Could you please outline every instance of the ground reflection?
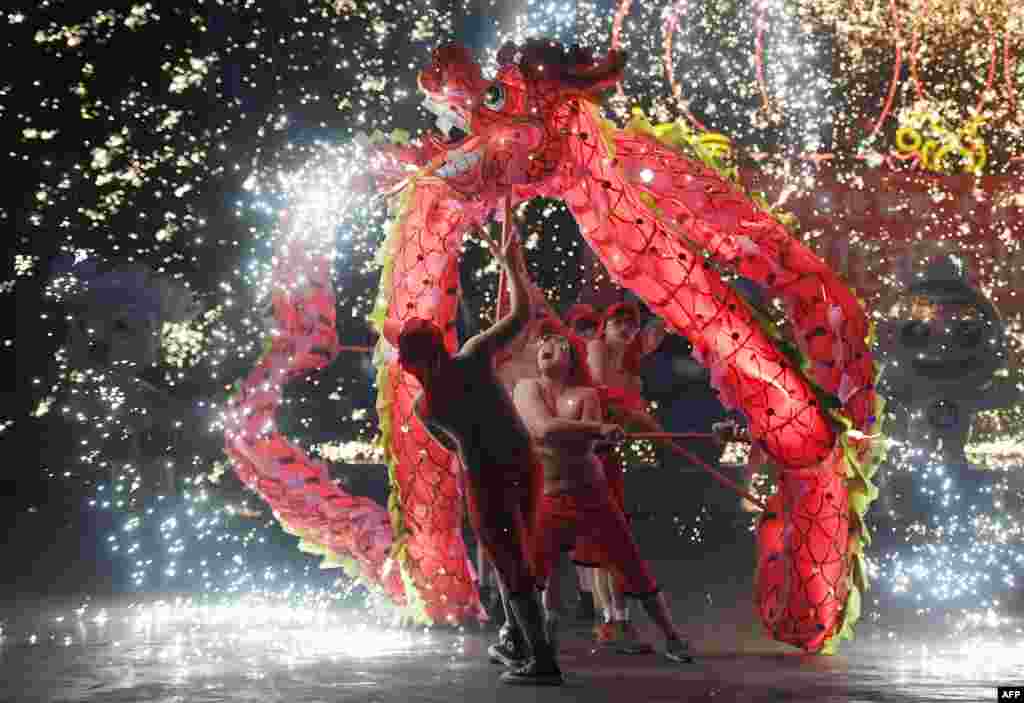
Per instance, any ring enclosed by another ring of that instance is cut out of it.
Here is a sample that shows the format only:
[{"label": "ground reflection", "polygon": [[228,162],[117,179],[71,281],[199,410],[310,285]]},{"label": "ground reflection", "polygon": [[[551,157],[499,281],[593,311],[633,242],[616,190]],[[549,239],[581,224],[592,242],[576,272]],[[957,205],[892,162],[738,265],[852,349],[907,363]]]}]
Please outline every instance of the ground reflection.
[{"label": "ground reflection", "polygon": [[[141,604],[107,603],[54,610],[45,604],[8,610],[0,643],[0,701],[87,701],[91,703],[119,703],[123,701],[196,701],[231,703],[238,701],[377,701],[522,700],[523,692],[498,685],[498,670],[484,656],[489,633],[450,630],[394,629],[367,622],[364,614],[251,602],[210,608],[181,600]],[[855,701],[990,700],[997,685],[1020,683],[1024,649],[1021,643],[967,639],[958,642],[866,632],[834,657],[805,656],[797,652],[765,652],[764,643],[740,637],[730,651],[708,652],[690,667],[674,666],[657,656],[625,657],[594,650],[583,629],[567,635],[561,658],[569,680],[562,690],[534,691],[527,696],[531,701],[585,697],[589,701],[677,700],[750,701]]]}]

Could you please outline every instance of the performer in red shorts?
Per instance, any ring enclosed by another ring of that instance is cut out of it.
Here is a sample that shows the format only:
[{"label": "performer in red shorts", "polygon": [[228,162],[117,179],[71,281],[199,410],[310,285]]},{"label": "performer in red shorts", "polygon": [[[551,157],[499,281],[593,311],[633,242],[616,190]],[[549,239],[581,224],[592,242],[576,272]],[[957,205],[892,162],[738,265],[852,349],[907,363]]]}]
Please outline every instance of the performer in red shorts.
[{"label": "performer in red shorts", "polygon": [[[577,304],[570,309],[564,323],[548,302],[544,293],[535,285],[530,284],[528,289],[530,294],[531,314],[530,321],[511,343],[505,347],[496,359],[496,373],[510,393],[521,380],[538,376],[537,356],[540,339],[546,334],[559,334],[582,340],[590,339],[596,335],[601,323],[601,316],[589,305]],[[585,622],[593,622],[595,617],[592,587],[594,569],[576,566],[579,595],[577,617]],[[519,641],[515,637],[516,631],[503,627],[499,634],[499,642],[488,649],[493,662],[510,665],[521,658]],[[549,593],[560,593],[559,568],[554,568],[549,581]],[[487,572],[486,560],[479,559],[481,575]]]},{"label": "performer in red shorts", "polygon": [[[609,308],[605,313],[596,336],[588,342],[587,353],[588,369],[600,391],[607,421],[642,430],[661,431],[658,423],[648,412],[647,404],[641,394],[640,360],[659,346],[665,337],[664,326],[657,324],[641,329],[639,307],[630,303],[620,303]],[[650,651],[650,645],[641,641],[638,632],[632,623],[624,595],[616,588],[610,573],[600,569],[594,576],[594,592],[604,611],[604,621],[594,630],[598,643],[626,654],[638,654]],[[612,492],[625,513],[623,468],[616,452],[608,451],[602,455]],[[593,561],[592,551],[596,547],[584,538],[577,547],[575,559],[582,564]]]},{"label": "performer in red shorts", "polygon": [[[599,461],[592,450],[596,441],[619,441],[624,437],[620,426],[601,422],[602,411],[597,390],[578,383],[585,374],[584,362],[567,336],[550,335],[542,340],[538,354],[539,378],[520,381],[515,390],[515,403],[533,439],[544,473],[544,487],[533,530],[535,567],[538,580],[544,585],[561,549],[571,547],[579,534],[587,534],[599,548],[599,563],[612,571],[621,590],[628,596],[638,598],[666,637],[666,657],[677,662],[690,662],[689,647],[675,626],[665,601],[639,552],[622,512],[613,501]],[[558,619],[550,605],[553,594],[546,592],[544,598],[549,641],[557,642]]]},{"label": "performer in red shorts", "polygon": [[511,229],[511,213],[507,211],[505,245],[492,248],[511,281],[512,312],[486,331],[468,340],[454,357],[445,349],[442,331],[430,321],[415,318],[406,322],[399,333],[386,326],[387,336],[398,349],[400,365],[420,381],[423,389],[414,404],[414,411],[429,433],[440,443],[458,452],[463,467],[470,522],[498,574],[499,585],[532,656],[522,667],[502,674],[502,681],[509,684],[558,685],[563,681],[554,650],[545,637],[543,617],[536,595],[537,582],[528,565],[530,553],[526,550],[528,523],[542,478],[530,445],[530,437],[510,397],[494,373],[494,356],[520,332],[530,316],[525,265],[519,244]]}]

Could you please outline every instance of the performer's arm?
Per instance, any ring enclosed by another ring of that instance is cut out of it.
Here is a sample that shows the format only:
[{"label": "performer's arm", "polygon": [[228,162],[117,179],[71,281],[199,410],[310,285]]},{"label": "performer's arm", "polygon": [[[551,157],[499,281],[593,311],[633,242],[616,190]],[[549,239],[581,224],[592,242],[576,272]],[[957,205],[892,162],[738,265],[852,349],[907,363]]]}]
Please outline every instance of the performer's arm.
[{"label": "performer's arm", "polygon": [[603,339],[592,339],[587,344],[587,361],[588,369],[592,380],[597,386],[606,385],[606,347]]},{"label": "performer's arm", "polygon": [[464,347],[464,351],[467,355],[492,357],[512,342],[525,328],[530,319],[531,308],[526,268],[521,246],[511,224],[511,212],[506,212],[507,241],[501,253],[495,252],[504,267],[509,282],[511,307],[510,314],[497,322],[487,330],[469,340]]},{"label": "performer's arm", "polygon": [[663,341],[667,334],[663,321],[657,318],[655,320],[636,332],[627,344],[623,355],[623,369],[638,371],[640,363],[644,357],[656,351]]},{"label": "performer's arm", "polygon": [[731,442],[742,442],[749,443],[750,439],[748,427],[737,422],[736,420],[732,419],[712,424],[712,433],[716,442],[723,444]]},{"label": "performer's arm", "polygon": [[446,431],[434,422],[430,417],[423,406],[424,399],[424,395],[421,391],[414,402],[413,409],[414,414],[421,423],[431,438],[440,445],[449,451],[457,451],[457,448]]},{"label": "performer's arm", "polygon": [[588,389],[588,392],[583,393],[580,398],[581,408],[580,419],[587,421],[601,422],[605,416],[600,393],[595,389]]},{"label": "performer's arm", "polygon": [[534,342],[539,338],[542,324],[556,323],[560,328],[564,329],[564,325],[549,304],[543,292],[527,277],[530,307],[530,318],[522,330],[503,348],[498,351],[497,365],[500,366],[512,358],[525,352],[528,345]]},{"label": "performer's arm", "polygon": [[638,347],[635,351],[639,359],[652,353],[658,349],[667,335],[667,331],[663,320],[656,318],[647,324],[636,336],[634,340]]},{"label": "performer's arm", "polygon": [[539,286],[526,274],[524,277],[528,292],[528,297],[531,308],[531,315],[534,320],[545,320],[557,323],[563,334],[569,330],[549,302],[546,296]]},{"label": "performer's arm", "polygon": [[535,379],[526,379],[517,385],[514,394],[515,405],[533,438],[545,444],[552,444],[567,440],[594,440],[605,439],[609,441],[616,441],[621,438],[621,430],[619,426],[591,420],[574,420],[559,418],[551,413],[541,394],[540,386]]},{"label": "performer's arm", "polygon": [[[600,423],[604,421],[605,414],[600,393],[594,389],[581,395],[579,399],[581,407],[580,419],[584,421],[591,421]],[[608,442],[598,442],[594,449],[599,451],[609,448],[616,442],[610,441]]]}]

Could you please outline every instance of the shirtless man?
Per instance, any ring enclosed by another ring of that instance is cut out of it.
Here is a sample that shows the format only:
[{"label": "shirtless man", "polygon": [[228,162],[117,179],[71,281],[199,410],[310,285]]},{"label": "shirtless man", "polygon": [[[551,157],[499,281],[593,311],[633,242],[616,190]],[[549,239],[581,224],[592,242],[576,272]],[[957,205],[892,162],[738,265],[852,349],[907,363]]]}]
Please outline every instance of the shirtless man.
[{"label": "shirtless man", "polygon": [[[596,335],[587,344],[587,359],[589,371],[595,383],[602,390],[606,419],[644,431],[662,431],[660,424],[648,413],[647,404],[641,394],[640,360],[659,346],[665,337],[664,325],[656,324],[640,329],[640,310],[632,303],[620,303],[607,309]],[[632,622],[624,594],[617,588],[610,572],[603,569],[594,572],[594,595],[604,612],[604,621],[594,630],[598,643],[627,654],[640,654],[650,651],[650,645],[640,641],[639,634]],[[603,457],[612,496],[625,513],[623,468],[618,456],[609,451]],[[584,537],[576,549],[577,561],[585,563],[591,561],[594,544]]]},{"label": "shirtless man", "polygon": [[[497,373],[503,384],[512,392],[519,381],[538,376],[537,358],[539,341],[546,334],[563,334],[585,341],[595,337],[600,326],[602,316],[589,305],[576,303],[568,312],[564,324],[543,293],[532,281],[529,289],[532,314],[528,325],[497,359]],[[592,586],[594,569],[577,564],[576,569],[579,594],[577,618],[586,622],[594,622],[595,616]],[[506,663],[517,656],[516,649],[517,642],[503,627],[498,644],[491,648],[492,659],[499,663]],[[560,594],[560,568],[552,568],[548,585],[548,594]],[[578,560],[574,553],[570,553],[570,558],[575,564]],[[479,571],[486,574],[486,561]],[[555,602],[561,602],[560,597],[554,597]]]},{"label": "shirtless man", "polygon": [[527,530],[540,479],[528,433],[507,391],[496,377],[493,366],[495,355],[521,331],[529,316],[525,263],[519,243],[511,231],[511,211],[506,211],[505,245],[492,247],[511,281],[511,313],[486,331],[468,340],[454,357],[445,349],[442,331],[430,321],[414,318],[407,321],[397,335],[394,326],[384,328],[388,337],[398,349],[400,365],[417,378],[424,389],[414,401],[414,412],[435,441],[458,453],[463,467],[470,522],[498,575],[499,584],[532,655],[524,665],[501,675],[503,683],[534,685],[560,685],[563,680],[552,645],[545,639],[543,616],[535,593],[537,582],[528,565]]},{"label": "shirtless man", "polygon": [[[620,441],[624,437],[620,426],[603,422],[600,400],[597,390],[577,383],[585,374],[581,352],[565,336],[551,335],[542,339],[538,355],[539,378],[522,380],[515,389],[515,403],[533,439],[544,473],[544,487],[534,526],[534,563],[538,580],[544,585],[561,549],[572,546],[580,533],[591,535],[599,549],[600,563],[614,573],[619,586],[624,593],[640,599],[645,609],[666,636],[666,657],[677,662],[691,662],[688,645],[674,625],[666,602],[640,554],[622,512],[612,499],[599,461],[594,452],[594,443]],[[557,642],[558,618],[548,606],[552,595],[545,591],[548,641]]]},{"label": "shirtless man", "polygon": [[632,423],[658,423],[647,413],[647,404],[641,395],[642,387],[639,364],[644,357],[657,349],[666,336],[666,330],[660,320],[644,328],[640,327],[640,310],[635,304],[626,302],[611,306],[605,313],[598,335],[587,343],[587,362],[592,377],[597,385],[605,388],[605,399],[610,412]]}]

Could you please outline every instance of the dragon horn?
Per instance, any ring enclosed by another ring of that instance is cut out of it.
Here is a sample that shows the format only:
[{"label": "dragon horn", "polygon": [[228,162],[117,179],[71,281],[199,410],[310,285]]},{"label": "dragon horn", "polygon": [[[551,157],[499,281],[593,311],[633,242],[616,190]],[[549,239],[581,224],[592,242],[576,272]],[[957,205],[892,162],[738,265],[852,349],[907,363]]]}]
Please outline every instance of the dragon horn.
[{"label": "dragon horn", "polygon": [[628,56],[623,50],[612,49],[600,62],[578,67],[566,67],[561,74],[572,87],[593,94],[599,93],[613,88],[622,78],[623,70]]}]

